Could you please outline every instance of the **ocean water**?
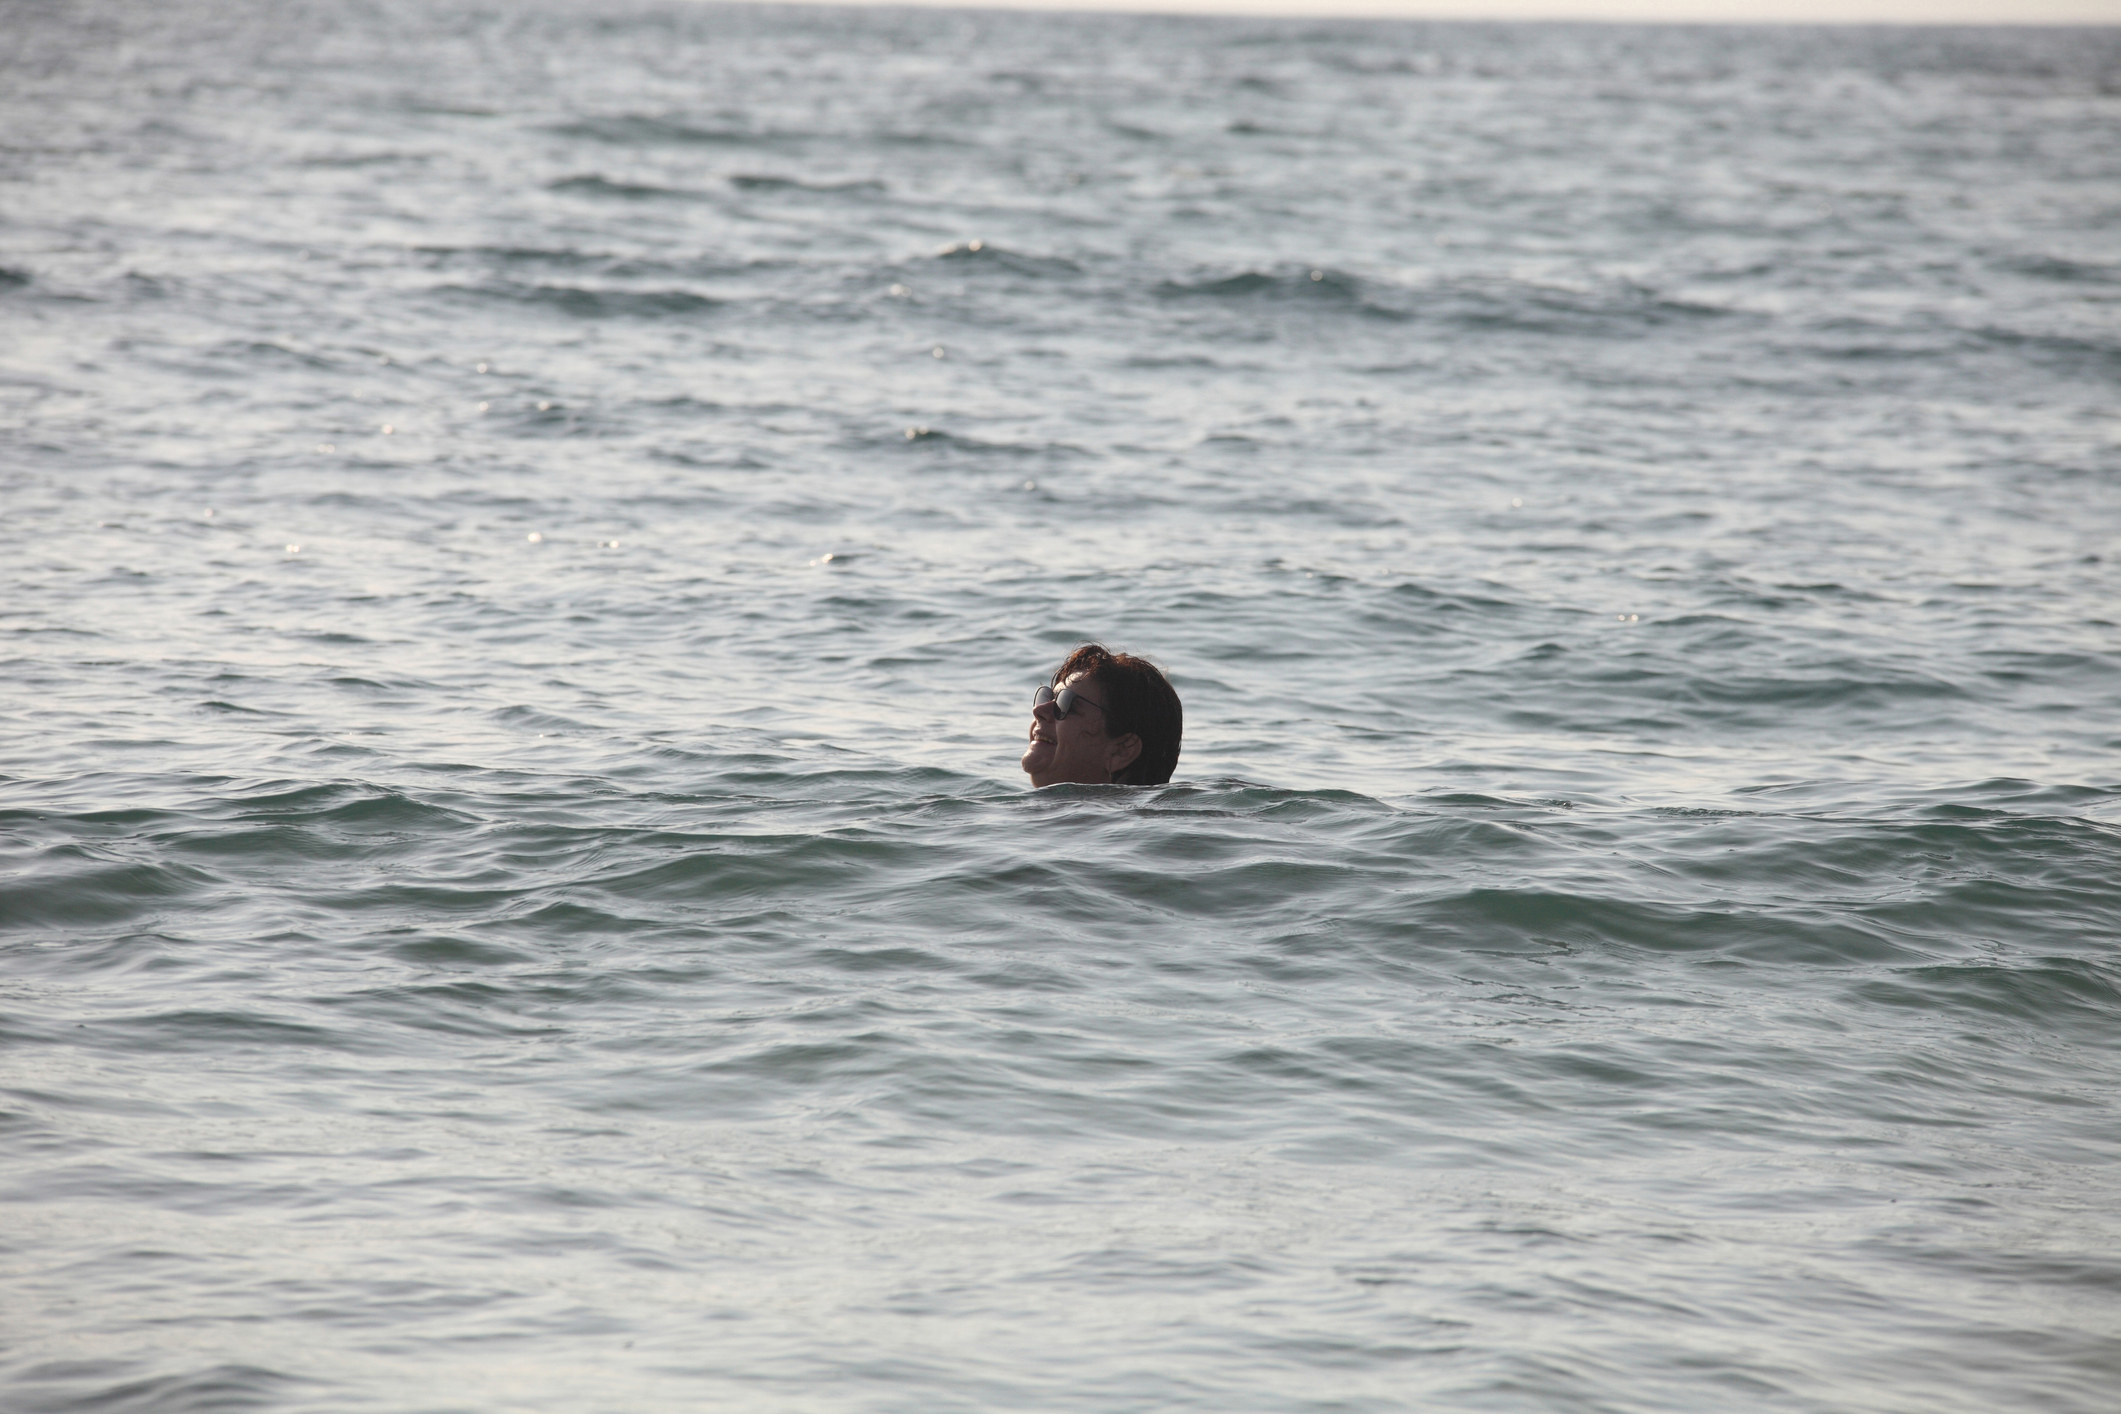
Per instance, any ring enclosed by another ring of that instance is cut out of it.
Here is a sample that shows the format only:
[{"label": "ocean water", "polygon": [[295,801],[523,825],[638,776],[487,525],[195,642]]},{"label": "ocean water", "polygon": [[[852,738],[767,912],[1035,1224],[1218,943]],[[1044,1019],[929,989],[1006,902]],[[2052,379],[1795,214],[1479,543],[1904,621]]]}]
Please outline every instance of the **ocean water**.
[{"label": "ocean water", "polygon": [[[1728,29],[1403,24],[613,4],[9,2],[0,13],[0,1406],[12,1411],[2111,1411],[2121,1361],[2121,31]],[[1155,656],[1186,701],[1185,754],[1169,787],[1026,789],[1017,768],[1032,687],[1088,638]]]}]

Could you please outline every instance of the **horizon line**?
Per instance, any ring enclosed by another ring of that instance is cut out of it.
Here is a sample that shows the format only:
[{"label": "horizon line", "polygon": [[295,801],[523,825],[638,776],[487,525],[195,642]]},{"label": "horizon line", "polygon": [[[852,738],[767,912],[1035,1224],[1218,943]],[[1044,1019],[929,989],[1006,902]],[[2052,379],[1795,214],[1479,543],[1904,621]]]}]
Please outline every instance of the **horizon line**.
[{"label": "horizon line", "polygon": [[2121,25],[2121,0],[1475,0],[1181,0],[707,0],[711,3],[797,5],[809,8],[910,8],[998,12],[1009,11],[1246,19],[1420,21],[1459,23],[1589,24],[1739,27],[1947,28],[2113,28]]}]

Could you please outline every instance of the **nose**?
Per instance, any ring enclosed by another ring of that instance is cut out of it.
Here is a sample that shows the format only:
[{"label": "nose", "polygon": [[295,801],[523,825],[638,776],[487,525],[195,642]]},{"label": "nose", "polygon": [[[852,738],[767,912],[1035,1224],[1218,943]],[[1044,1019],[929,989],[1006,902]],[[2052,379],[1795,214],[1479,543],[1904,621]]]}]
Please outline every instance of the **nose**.
[{"label": "nose", "polygon": [[1058,709],[1052,701],[1034,704],[1033,715],[1035,719],[1052,722],[1057,722],[1059,718]]}]

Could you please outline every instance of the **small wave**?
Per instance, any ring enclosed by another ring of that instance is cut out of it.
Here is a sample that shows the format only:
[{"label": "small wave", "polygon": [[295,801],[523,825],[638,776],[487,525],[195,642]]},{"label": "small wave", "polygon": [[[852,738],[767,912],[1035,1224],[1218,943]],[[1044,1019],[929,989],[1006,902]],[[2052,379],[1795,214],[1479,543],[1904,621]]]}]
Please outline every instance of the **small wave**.
[{"label": "small wave", "polygon": [[1934,965],[1904,969],[1887,978],[1860,983],[1854,991],[1870,1003],[1931,1013],[1972,1011],[2011,1019],[2047,1032],[2066,1020],[2088,1023],[2088,1034],[2106,1038],[2115,1015],[2121,1012],[2121,981],[2110,967],[2084,959],[2051,958],[2023,963],[1977,963]]},{"label": "small wave", "polygon": [[2005,268],[2041,279],[2070,284],[2088,283],[2103,284],[2121,283],[2121,265],[2080,260],[2051,255],[2040,255],[2016,258],[2004,262]]},{"label": "small wave", "polygon": [[271,340],[243,340],[221,344],[208,352],[206,358],[251,362],[275,363],[323,371],[336,370],[340,365],[333,359],[311,352],[295,349]]},{"label": "small wave", "polygon": [[1988,326],[1969,331],[1985,343],[2011,348],[2053,364],[2089,364],[2092,370],[2104,372],[2113,365],[2121,364],[2121,341],[2093,335],[2017,329],[1998,326]]},{"label": "small wave", "polygon": [[1627,280],[1581,290],[1518,280],[1454,280],[1423,287],[1405,286],[1324,268],[1299,268],[1270,271],[1253,270],[1225,276],[1166,280],[1153,287],[1161,299],[1276,304],[1340,311],[1387,322],[1430,320],[1481,331],[1607,334],[1631,334],[1677,321],[1727,317],[1735,311],[1665,294]]},{"label": "small wave", "polygon": [[501,283],[475,286],[451,284],[434,287],[433,293],[444,298],[463,298],[553,309],[577,318],[654,318],[702,314],[722,307],[723,301],[684,290],[597,289],[562,285]]},{"label": "small wave", "polygon": [[1215,370],[1225,368],[1226,364],[1216,358],[1203,354],[1158,354],[1134,353],[1122,360],[1122,365],[1129,368],[1150,369],[1200,369]]},{"label": "small wave", "polygon": [[723,279],[786,269],[789,261],[767,258],[736,260],[684,255],[657,256],[623,255],[608,251],[567,247],[422,245],[413,250],[435,268],[482,266],[501,269],[547,267],[566,270],[592,270],[616,280],[680,279]]},{"label": "small wave", "polygon": [[1313,307],[1341,309],[1368,317],[1399,321],[1409,317],[1406,312],[1368,297],[1368,283],[1354,276],[1318,268],[1300,267],[1291,270],[1270,272],[1254,270],[1226,276],[1186,280],[1165,280],[1154,287],[1153,293],[1161,299],[1251,302],[1299,303]]},{"label": "small wave", "polygon": [[1075,262],[1062,257],[1031,255],[1006,249],[980,239],[952,245],[937,253],[935,260],[1007,270],[1014,273],[1038,276],[1069,276],[1082,274],[1082,267]]},{"label": "small wave", "polygon": [[1424,619],[1437,614],[1471,614],[1485,619],[1521,616],[1528,607],[1522,602],[1477,594],[1443,591],[1412,581],[1402,581],[1389,585],[1384,592],[1384,604],[1372,612],[1383,612],[1395,618],[1411,615]]},{"label": "small wave", "polygon": [[1644,329],[1679,322],[1731,317],[1735,310],[1668,295],[1627,280],[1581,288],[1516,280],[1454,281],[1413,294],[1413,313],[1475,329],[1505,332],[1575,333],[1590,335],[1639,335]]},{"label": "small wave", "polygon": [[1536,888],[1473,887],[1409,909],[1406,922],[1416,935],[1440,934],[1481,952],[1547,948],[1616,947],[1660,953],[1710,953],[1797,965],[1829,966],[1906,957],[1907,947],[1887,930],[1845,918],[1805,918],[1771,909],[1701,906],[1658,900]]},{"label": "small wave", "polygon": [[575,885],[580,895],[638,902],[677,903],[695,906],[782,897],[818,896],[836,892],[848,896],[884,870],[910,867],[920,862],[919,850],[902,842],[829,836],[756,834],[688,838],[684,857],[644,864],[628,861]]},{"label": "small wave", "polygon": [[476,246],[420,245],[413,248],[416,254],[432,258],[437,263],[468,260],[501,265],[526,264],[545,264],[573,267],[604,264],[610,260],[609,256],[568,247]]},{"label": "small wave", "polygon": [[915,443],[930,447],[1013,457],[1080,457],[1089,455],[1084,449],[1073,444],[1053,442],[1002,442],[990,441],[920,425],[905,427],[896,437],[864,439],[869,442],[882,441],[885,445]]},{"label": "small wave", "polygon": [[851,193],[880,193],[887,190],[886,183],[876,179],[851,179],[843,181],[807,181],[794,178],[756,174],[734,174],[727,179],[731,185],[741,190],[758,191],[799,191],[826,194]]},{"label": "small wave", "polygon": [[1910,701],[1965,699],[1973,694],[1967,685],[1940,675],[1909,670],[1896,673],[1874,664],[1851,662],[1839,664],[1821,664],[1811,671],[1799,668],[1775,674],[1693,675],[1684,680],[1683,692],[1700,703],[1759,711],[1822,710],[1832,707],[1902,707]]},{"label": "small wave", "polygon": [[0,290],[4,290],[24,287],[31,283],[31,276],[25,272],[0,265]]},{"label": "small wave", "polygon": [[246,1049],[281,1046],[309,1049],[356,1050],[373,1048],[374,1042],[348,1029],[323,1026],[252,1010],[224,1009],[182,1009],[125,1017],[105,1023],[111,1030],[141,1038],[158,1054],[220,1051],[232,1046]]},{"label": "small wave", "polygon": [[586,174],[556,180],[547,184],[547,190],[561,193],[632,201],[653,200],[697,200],[700,194],[646,184],[616,182],[596,174]]},{"label": "small wave", "polygon": [[449,103],[425,97],[408,96],[399,100],[399,106],[404,112],[434,116],[488,118],[501,116],[503,110],[475,104]]},{"label": "small wave", "polygon": [[187,866],[107,859],[97,848],[67,843],[46,850],[37,857],[36,878],[0,882],[0,927],[56,927],[108,924],[137,918],[192,895],[210,882],[209,876]]},{"label": "small wave", "polygon": [[550,127],[546,130],[559,136],[591,140],[618,146],[641,146],[745,145],[772,140],[767,136],[733,128],[707,127],[672,118],[641,115],[620,115],[580,119]]},{"label": "small wave", "polygon": [[[314,1387],[313,1382],[258,1367],[227,1363],[182,1374],[142,1375],[133,1361],[65,1360],[31,1366],[21,1373],[20,1414],[56,1414],[60,1411],[93,1411],[97,1414],[218,1414],[273,1407],[289,1400],[304,1386]],[[54,1388],[49,1399],[37,1387],[48,1383]]]},{"label": "small wave", "polygon": [[[1336,279],[1331,290],[1324,289],[1324,280],[1312,281],[1302,273],[1248,271],[1229,276],[1191,281],[1166,281],[1156,287],[1156,293],[1169,297],[1247,298],[1264,294],[1290,293],[1347,294],[1346,281]],[[1318,286],[1317,290],[1305,290],[1306,285]]]},{"label": "small wave", "polygon": [[431,160],[426,154],[394,152],[378,152],[323,155],[301,159],[299,166],[328,170],[361,170],[373,167],[403,165],[424,165]]},{"label": "small wave", "polygon": [[2121,800],[2121,787],[2041,782],[2012,777],[1997,777],[1954,788],[1953,794],[1966,798],[1938,803],[1929,808],[1941,818],[1992,817],[2002,815],[2006,809],[2016,815],[2026,812],[2080,811]]},{"label": "small wave", "polygon": [[792,262],[770,258],[743,260],[721,259],[705,256],[674,256],[670,257],[628,257],[614,260],[603,267],[603,273],[614,279],[669,279],[692,280],[735,278],[787,270]]}]

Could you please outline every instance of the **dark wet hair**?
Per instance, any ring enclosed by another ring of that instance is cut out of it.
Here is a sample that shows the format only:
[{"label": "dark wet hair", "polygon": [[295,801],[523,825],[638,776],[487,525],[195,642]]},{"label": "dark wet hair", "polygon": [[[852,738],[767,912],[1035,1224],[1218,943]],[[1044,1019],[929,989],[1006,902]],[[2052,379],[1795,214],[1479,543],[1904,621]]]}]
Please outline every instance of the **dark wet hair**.
[{"label": "dark wet hair", "polygon": [[1096,684],[1097,700],[1103,704],[1106,736],[1113,737],[1134,733],[1143,743],[1136,759],[1114,777],[1117,783],[1137,785],[1163,784],[1170,780],[1179,757],[1182,732],[1182,708],[1176,692],[1160,669],[1146,659],[1126,654],[1114,654],[1094,642],[1076,649],[1054,673],[1050,681],[1055,687],[1073,675],[1083,674]]}]

